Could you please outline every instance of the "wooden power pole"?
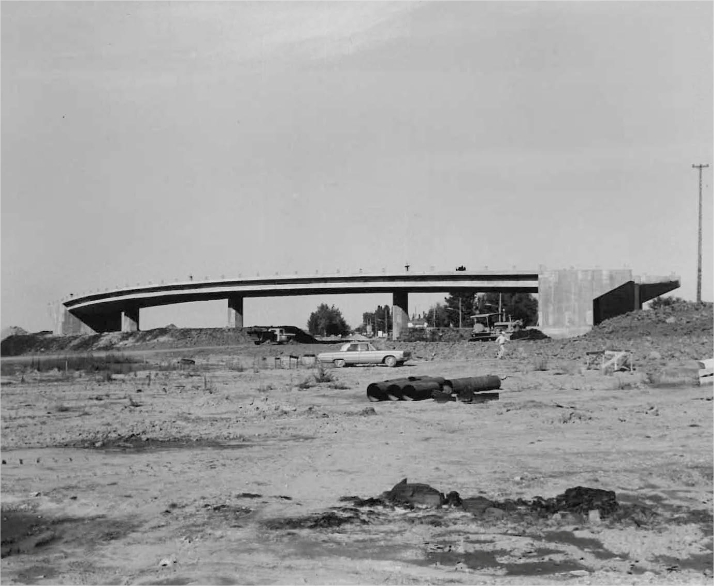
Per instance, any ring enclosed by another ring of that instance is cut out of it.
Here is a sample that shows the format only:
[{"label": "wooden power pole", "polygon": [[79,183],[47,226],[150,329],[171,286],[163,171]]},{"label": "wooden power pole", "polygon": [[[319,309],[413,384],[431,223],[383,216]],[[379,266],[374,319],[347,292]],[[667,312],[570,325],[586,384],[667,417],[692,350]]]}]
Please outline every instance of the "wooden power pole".
[{"label": "wooden power pole", "polygon": [[697,290],[696,299],[697,303],[701,303],[702,264],[702,169],[710,166],[701,164],[699,165],[692,165],[692,167],[699,170],[699,191],[698,214],[698,253],[697,276]]}]

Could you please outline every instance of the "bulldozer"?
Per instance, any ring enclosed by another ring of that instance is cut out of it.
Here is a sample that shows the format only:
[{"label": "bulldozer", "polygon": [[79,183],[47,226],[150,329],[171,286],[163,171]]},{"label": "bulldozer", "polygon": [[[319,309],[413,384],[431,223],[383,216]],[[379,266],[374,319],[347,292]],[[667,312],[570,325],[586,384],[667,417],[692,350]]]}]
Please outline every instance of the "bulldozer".
[{"label": "bulldozer", "polygon": [[523,328],[523,320],[512,320],[504,321],[502,315],[498,313],[485,313],[481,314],[475,314],[470,317],[474,320],[473,330],[470,337],[470,341],[495,341],[502,331],[509,335]]}]

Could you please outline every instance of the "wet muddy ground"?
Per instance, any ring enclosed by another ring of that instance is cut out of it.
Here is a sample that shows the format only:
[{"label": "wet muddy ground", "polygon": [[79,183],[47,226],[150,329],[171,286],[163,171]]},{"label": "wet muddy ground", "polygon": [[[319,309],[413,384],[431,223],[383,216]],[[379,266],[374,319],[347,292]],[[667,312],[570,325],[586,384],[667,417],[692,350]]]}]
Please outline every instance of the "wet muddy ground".
[{"label": "wet muddy ground", "polygon": [[[318,381],[314,369],[254,368],[252,360],[237,368],[239,357],[215,355],[199,359],[194,371],[150,371],[106,381],[99,377],[57,373],[4,379],[2,405],[2,578],[5,583],[50,584],[487,583],[704,583],[712,581],[712,387],[650,387],[634,375],[604,376],[576,369],[537,372],[524,361],[462,360],[423,361],[402,369],[368,368],[334,370],[330,380]],[[366,387],[396,375],[463,377],[493,374],[503,377],[499,400],[476,404],[431,401],[369,403]],[[446,497],[427,506],[384,497],[403,478],[428,485]],[[575,508],[557,497],[573,487],[586,487],[608,497]]]}]

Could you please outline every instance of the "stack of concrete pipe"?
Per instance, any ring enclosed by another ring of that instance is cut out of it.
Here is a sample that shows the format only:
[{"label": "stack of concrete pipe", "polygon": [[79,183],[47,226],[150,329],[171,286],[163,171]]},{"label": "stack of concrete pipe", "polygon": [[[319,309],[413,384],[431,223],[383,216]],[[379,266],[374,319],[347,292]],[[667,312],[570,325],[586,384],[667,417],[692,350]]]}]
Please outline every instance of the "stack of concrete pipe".
[{"label": "stack of concrete pipe", "polygon": [[368,399],[373,402],[384,401],[417,401],[429,399],[434,399],[440,402],[457,400],[468,403],[499,399],[498,393],[488,393],[484,392],[500,389],[501,381],[498,376],[492,375],[485,376],[447,379],[443,377],[424,376],[418,377],[414,376],[410,377],[379,382],[370,384],[367,388]]}]

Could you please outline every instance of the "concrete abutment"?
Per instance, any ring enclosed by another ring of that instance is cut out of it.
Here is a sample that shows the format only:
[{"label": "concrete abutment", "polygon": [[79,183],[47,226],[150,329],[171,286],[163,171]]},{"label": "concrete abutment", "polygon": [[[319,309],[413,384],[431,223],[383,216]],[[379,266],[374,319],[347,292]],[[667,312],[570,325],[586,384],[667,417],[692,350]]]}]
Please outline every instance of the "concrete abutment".
[{"label": "concrete abutment", "polygon": [[607,270],[602,269],[586,270],[567,269],[563,270],[542,270],[539,275],[538,292],[539,314],[539,329],[548,336],[555,338],[573,337],[585,334],[595,326],[606,320],[628,312],[642,309],[642,304],[656,297],[679,287],[679,278],[675,276],[646,279],[633,277],[631,269]]},{"label": "concrete abutment", "polygon": [[140,311],[138,307],[132,307],[128,308],[125,308],[121,315],[121,332],[132,332],[139,331],[139,313]]}]

